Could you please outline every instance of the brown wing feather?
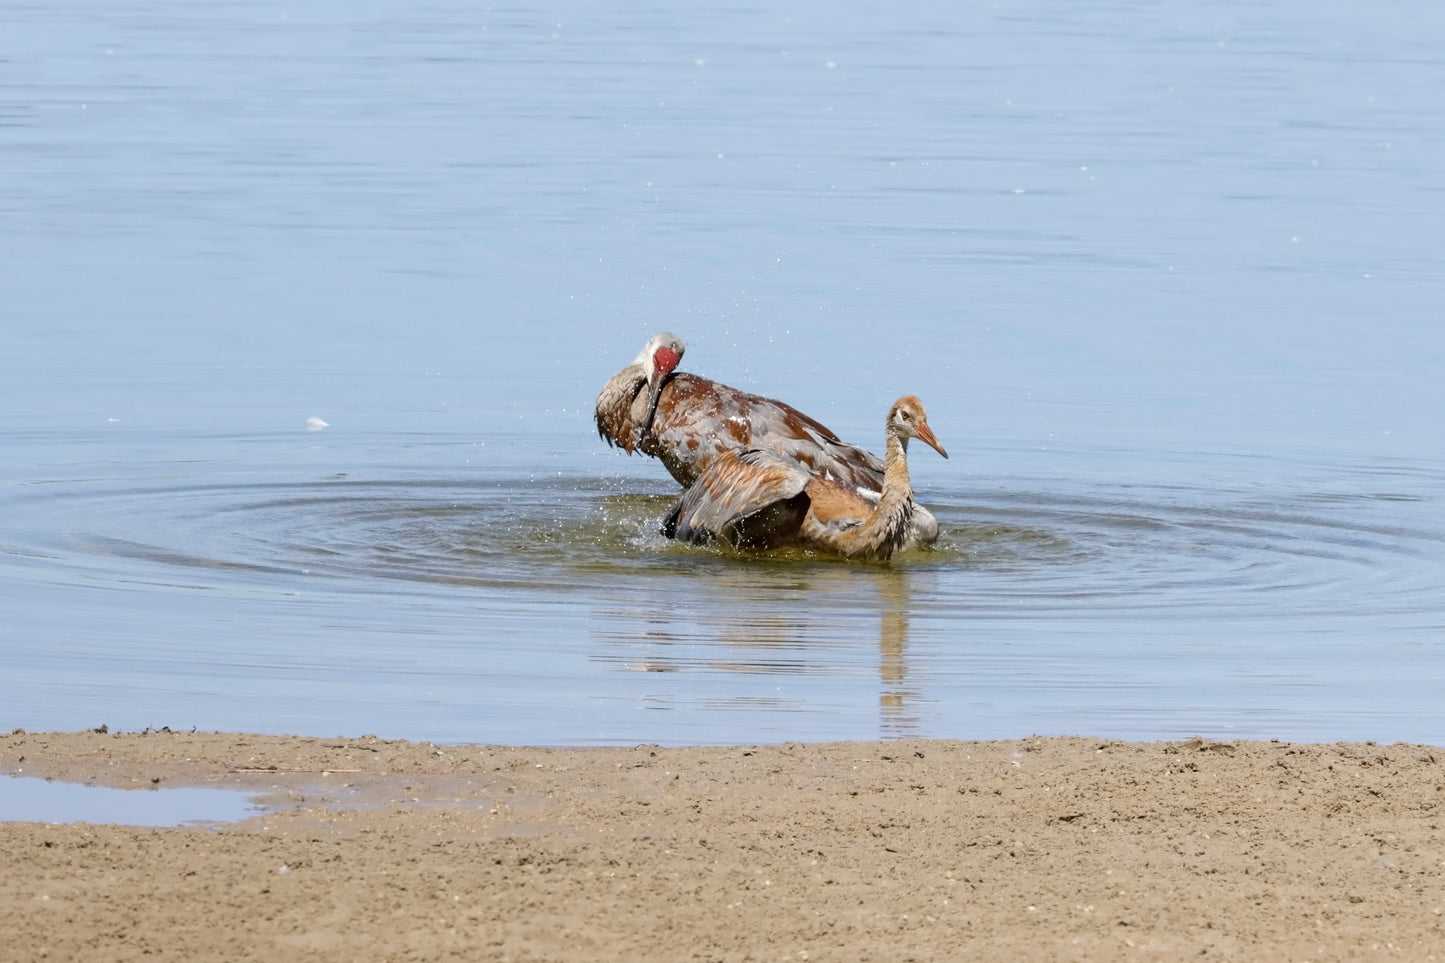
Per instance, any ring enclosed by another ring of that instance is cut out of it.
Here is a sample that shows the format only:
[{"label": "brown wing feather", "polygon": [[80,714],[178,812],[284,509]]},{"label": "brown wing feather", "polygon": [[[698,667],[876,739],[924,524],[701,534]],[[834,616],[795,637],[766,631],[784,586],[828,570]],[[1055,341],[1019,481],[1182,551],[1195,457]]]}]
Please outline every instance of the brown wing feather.
[{"label": "brown wing feather", "polygon": [[678,372],[663,386],[651,437],[643,441],[642,450],[661,459],[675,479],[689,487],[724,450],[738,453],[751,449],[766,450],[811,474],[836,478],[848,485],[881,491],[883,462],[872,453],[842,441],[824,425],[783,402],[744,392],[708,379]]},{"label": "brown wing feather", "polygon": [[719,538],[738,546],[763,547],[793,539],[808,508],[804,490],[811,478],[806,471],[766,451],[749,450],[739,453],[726,449],[717,455],[683,494],[661,530],[666,536],[693,543],[709,542]]},{"label": "brown wing feather", "polygon": [[608,380],[599,394],[596,405],[595,418],[599,436],[610,445],[622,448],[631,454],[636,448],[636,435],[638,427],[632,409],[638,395],[645,385],[645,379],[639,366],[630,365]]},{"label": "brown wing feather", "polygon": [[830,480],[814,479],[805,488],[809,497],[811,514],[818,523],[829,528],[842,529],[862,524],[876,508],[877,503],[859,495],[856,491]]}]

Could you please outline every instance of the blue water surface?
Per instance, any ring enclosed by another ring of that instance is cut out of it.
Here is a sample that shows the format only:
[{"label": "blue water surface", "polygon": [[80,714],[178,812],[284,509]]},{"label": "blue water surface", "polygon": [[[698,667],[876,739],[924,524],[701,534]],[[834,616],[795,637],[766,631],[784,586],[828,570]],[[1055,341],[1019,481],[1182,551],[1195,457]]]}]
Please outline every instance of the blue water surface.
[{"label": "blue water surface", "polygon": [[[0,661],[0,729],[192,728],[518,744],[740,743],[917,735],[968,738],[1053,734],[1445,741],[1445,453],[1444,302],[1445,38],[1428,3],[998,4],[510,5],[53,0],[0,7]],[[899,394],[919,394],[951,460],[914,452],[914,484],[944,525],[938,550],[881,566],[749,558],[673,545],[655,534],[676,487],[657,463],[608,450],[590,422],[599,386],[664,328],[689,342],[684,368],[796,404],[851,440],[881,449],[882,415]]]}]

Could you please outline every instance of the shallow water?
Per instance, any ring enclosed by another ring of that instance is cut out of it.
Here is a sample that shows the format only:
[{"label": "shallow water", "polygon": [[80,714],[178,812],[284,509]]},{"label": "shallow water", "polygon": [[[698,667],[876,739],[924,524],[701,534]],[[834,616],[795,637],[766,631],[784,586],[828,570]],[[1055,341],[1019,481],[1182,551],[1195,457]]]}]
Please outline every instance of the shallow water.
[{"label": "shallow water", "polygon": [[147,790],[126,790],[54,781],[30,777],[0,777],[0,822],[20,821],[54,823],[81,822],[161,827],[237,821],[260,813],[249,792],[195,788],[171,788]]},{"label": "shallow water", "polygon": [[[1445,469],[1440,305],[1444,54],[1424,3],[1365,13],[1347,5],[1024,7],[900,14],[831,6],[668,11],[431,4],[397,15],[365,4],[156,7],[73,1],[0,10],[12,47],[0,74],[0,278],[8,349],[0,358],[0,648],[6,667],[0,726],[231,729],[505,743],[722,743],[915,735],[977,738],[1045,734],[1445,740]],[[663,327],[690,343],[684,368],[795,403],[851,440],[880,449],[882,412],[902,392],[920,394],[951,460],[914,451],[914,485],[944,526],[939,546],[883,566],[683,548],[655,534],[675,488],[658,464],[605,449],[589,422],[597,388]]]}]

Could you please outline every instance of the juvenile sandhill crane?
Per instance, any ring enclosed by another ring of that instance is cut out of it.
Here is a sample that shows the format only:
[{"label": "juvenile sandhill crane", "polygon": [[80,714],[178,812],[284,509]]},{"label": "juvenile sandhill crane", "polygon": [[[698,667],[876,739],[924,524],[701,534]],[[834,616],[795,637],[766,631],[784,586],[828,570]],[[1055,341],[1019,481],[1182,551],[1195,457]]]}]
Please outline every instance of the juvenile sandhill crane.
[{"label": "juvenile sandhill crane", "polygon": [[[785,403],[745,392],[677,369],[686,348],[682,341],[668,332],[651,338],[636,358],[608,381],[597,398],[596,421],[600,436],[611,445],[659,458],[675,479],[689,490],[714,463],[770,465],[773,472],[793,467],[875,505],[884,485],[885,462],[863,449],[842,441],[827,427]],[[914,505],[907,544],[930,543],[937,537],[938,523],[924,507]],[[758,518],[744,528],[763,522]]]},{"label": "juvenile sandhill crane", "polygon": [[711,463],[681,497],[662,529],[667,536],[690,542],[726,541],[740,547],[769,547],[792,544],[825,550],[850,558],[882,560],[922,542],[917,532],[916,519],[923,510],[914,499],[907,464],[907,442],[917,437],[948,458],[929,426],[925,409],[917,397],[904,396],[891,407],[886,424],[886,460],[881,495],[875,502],[835,479],[762,449],[725,453]]}]

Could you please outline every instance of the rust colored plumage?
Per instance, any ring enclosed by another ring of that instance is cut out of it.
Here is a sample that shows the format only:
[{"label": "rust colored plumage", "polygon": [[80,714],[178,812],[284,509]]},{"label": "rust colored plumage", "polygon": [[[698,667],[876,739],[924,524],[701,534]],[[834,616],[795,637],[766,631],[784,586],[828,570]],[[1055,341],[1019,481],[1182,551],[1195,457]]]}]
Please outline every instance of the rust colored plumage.
[{"label": "rust colored plumage", "polygon": [[[842,441],[827,427],[785,403],[749,393],[694,375],[675,371],[686,348],[674,335],[663,333],[651,339],[634,361],[607,382],[597,400],[596,421],[601,438],[616,447],[657,457],[685,490],[663,530],[668,535],[693,542],[718,538],[740,545],[761,546],[799,541],[838,551],[828,540],[851,527],[840,520],[865,514],[886,501],[885,463],[866,450]],[[898,548],[934,541],[938,528],[932,514],[911,500],[911,488],[900,541],[886,552],[843,551],[883,558]]]},{"label": "rust colored plumage", "polygon": [[884,463],[870,452],[842,441],[827,427],[786,403],[745,392],[706,378],[674,370],[685,349],[681,340],[666,332],[653,337],[635,359],[607,382],[597,399],[596,420],[600,436],[613,446],[657,457],[680,484],[687,488],[721,453],[759,449],[809,465],[811,469],[850,485],[876,492],[881,490]]},{"label": "rust colored plumage", "polygon": [[[938,531],[935,521],[914,499],[907,467],[907,441],[917,437],[948,457],[928,425],[924,408],[917,398],[906,395],[890,409],[886,431],[887,451],[885,475],[880,496],[875,500],[831,478],[806,471],[801,465],[767,452],[754,450],[717,459],[682,496],[665,524],[663,533],[692,543],[720,539],[741,547],[769,547],[795,543],[849,557],[882,560],[900,551],[934,540]],[[929,525],[921,531],[924,517]]]}]

